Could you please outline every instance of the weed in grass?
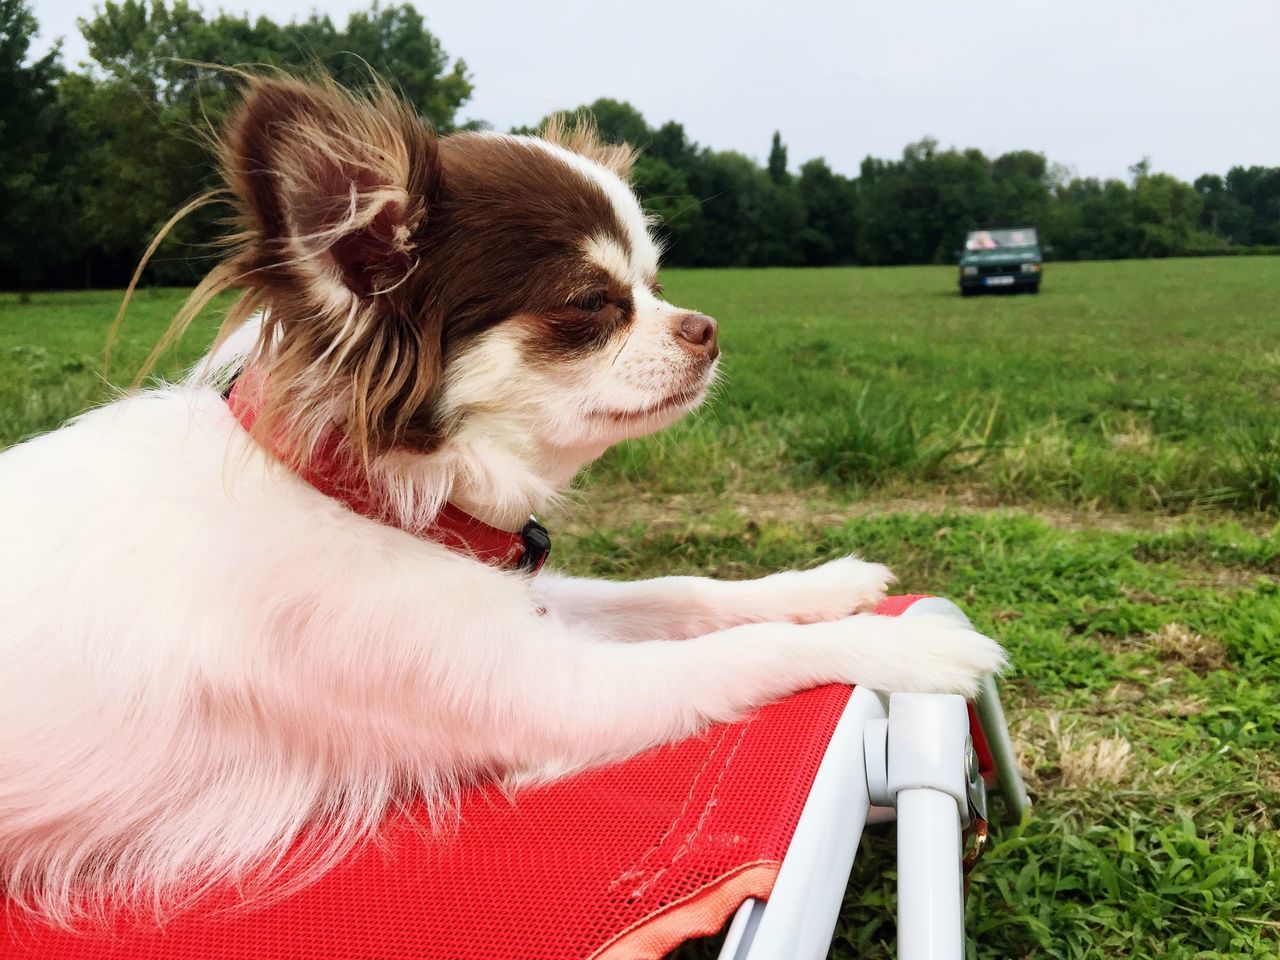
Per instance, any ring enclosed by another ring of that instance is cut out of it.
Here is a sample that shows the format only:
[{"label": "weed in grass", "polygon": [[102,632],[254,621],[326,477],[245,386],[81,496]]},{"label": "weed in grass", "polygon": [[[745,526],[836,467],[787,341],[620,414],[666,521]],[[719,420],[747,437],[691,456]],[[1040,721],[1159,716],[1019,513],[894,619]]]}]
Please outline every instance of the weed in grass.
[{"label": "weed in grass", "polygon": [[896,402],[891,396],[873,392],[868,385],[846,402],[839,405],[823,431],[809,430],[804,423],[792,433],[787,452],[801,477],[834,485],[844,485],[856,491],[861,486],[876,486],[880,478],[895,476],[911,481],[935,481],[968,465],[959,463],[961,455],[985,450],[985,441],[965,442],[967,420],[943,433],[931,432],[922,425],[927,419]]},{"label": "weed in grass", "polygon": [[1253,429],[1237,433],[1234,439],[1237,467],[1234,478],[1241,506],[1261,510],[1273,510],[1280,506],[1280,427],[1273,420],[1256,425]]}]

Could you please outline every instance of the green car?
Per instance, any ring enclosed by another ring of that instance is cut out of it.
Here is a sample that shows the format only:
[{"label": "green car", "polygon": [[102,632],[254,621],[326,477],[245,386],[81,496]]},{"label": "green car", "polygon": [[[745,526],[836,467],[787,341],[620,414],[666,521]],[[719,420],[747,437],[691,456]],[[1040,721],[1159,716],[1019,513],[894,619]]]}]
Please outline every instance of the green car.
[{"label": "green car", "polygon": [[984,292],[1017,291],[1039,292],[1042,274],[1043,259],[1035,226],[982,227],[970,230],[959,259],[960,268],[959,285],[962,295],[968,296]]}]

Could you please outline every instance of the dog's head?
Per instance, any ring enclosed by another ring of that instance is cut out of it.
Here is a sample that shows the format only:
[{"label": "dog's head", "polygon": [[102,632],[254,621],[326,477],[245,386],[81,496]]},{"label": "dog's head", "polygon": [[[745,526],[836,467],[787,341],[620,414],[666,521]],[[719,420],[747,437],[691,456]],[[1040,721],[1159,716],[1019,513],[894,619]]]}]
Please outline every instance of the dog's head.
[{"label": "dog's head", "polygon": [[256,360],[269,384],[264,421],[290,430],[302,450],[335,429],[369,462],[433,454],[460,440],[497,447],[535,471],[570,470],[617,441],[665,427],[701,401],[714,378],[718,353],[715,321],[663,301],[657,279],[659,253],[644,214],[626,180],[634,156],[628,147],[599,144],[588,129],[555,126],[542,138],[467,132],[439,138],[386,90],[359,98],[330,85],[255,78],[222,141],[222,166],[243,226],[235,255],[220,267],[222,278],[246,289],[239,313],[266,308]]}]

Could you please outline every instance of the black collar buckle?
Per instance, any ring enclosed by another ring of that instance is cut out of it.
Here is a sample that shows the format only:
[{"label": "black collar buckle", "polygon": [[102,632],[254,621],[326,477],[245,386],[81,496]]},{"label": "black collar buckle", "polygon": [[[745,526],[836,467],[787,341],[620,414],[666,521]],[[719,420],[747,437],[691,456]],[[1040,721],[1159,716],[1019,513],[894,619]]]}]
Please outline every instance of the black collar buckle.
[{"label": "black collar buckle", "polygon": [[515,568],[528,571],[535,575],[543,566],[551,550],[551,541],[548,531],[533,516],[519,532],[524,545],[524,551]]}]

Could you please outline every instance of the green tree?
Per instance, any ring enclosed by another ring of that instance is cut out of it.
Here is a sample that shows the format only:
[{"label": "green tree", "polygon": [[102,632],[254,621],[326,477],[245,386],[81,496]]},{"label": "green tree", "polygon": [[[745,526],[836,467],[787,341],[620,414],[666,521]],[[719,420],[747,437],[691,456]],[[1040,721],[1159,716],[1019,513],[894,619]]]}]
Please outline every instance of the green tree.
[{"label": "green tree", "polygon": [[222,13],[210,20],[184,0],[108,0],[92,19],[79,21],[93,60],[109,76],[129,83],[157,103],[167,106],[202,100],[215,105],[225,85],[236,83],[232,76],[202,69],[201,64],[236,66],[261,64],[297,70],[320,67],[353,90],[370,85],[374,72],[392,84],[429,121],[445,131],[455,126],[457,110],[469,99],[473,89],[462,59],[451,64],[438,39],[426,29],[424,18],[409,4],[382,7],[376,1],[368,11],[352,13],[342,31],[326,16],[280,26],[264,17],[251,22],[245,17]]},{"label": "green tree", "polygon": [[1225,179],[1225,186],[1228,193],[1236,202],[1250,211],[1248,230],[1237,242],[1248,244],[1280,245],[1280,169],[1257,166],[1244,167],[1236,166],[1229,170]]},{"label": "green tree", "polygon": [[[341,31],[325,16],[285,25],[222,13],[211,19],[183,0],[108,0],[92,19],[79,22],[97,70],[66,77],[62,98],[85,145],[81,174],[84,235],[94,249],[87,269],[94,282],[117,282],[126,277],[141,251],[173,211],[212,182],[213,168],[206,140],[235,96],[238,76],[201,65],[263,64],[303,72],[319,67],[353,89],[371,84],[375,72],[393,84],[426,120],[447,131],[457,125],[456,113],[473,89],[461,59],[451,65],[439,41],[427,30],[423,18],[409,5],[374,7],[352,15]],[[205,270],[209,243],[217,234],[224,211],[208,207],[179,224],[154,260],[148,276],[158,282],[190,282]]]},{"label": "green tree", "polygon": [[677,170],[687,170],[698,162],[698,146],[689,140],[682,124],[670,120],[652,132],[646,154],[662,160]]},{"label": "green tree", "polygon": [[732,151],[712,151],[703,149],[686,170],[691,194],[700,201],[699,228],[690,238],[680,262],[706,266],[748,266],[796,264],[802,262],[801,235],[805,228],[804,210],[794,189],[773,183],[767,172],[746,156]]},{"label": "green tree", "polygon": [[770,179],[775,185],[783,186],[789,182],[790,176],[787,170],[787,150],[781,139],[780,131],[775,131],[772,138],[771,147],[767,163],[767,168]]},{"label": "green tree", "polygon": [[700,163],[697,146],[689,141],[681,124],[669,121],[650,133],[649,144],[637,163],[636,184],[646,206],[658,219],[657,228],[662,238],[666,252],[665,261],[673,265],[697,263],[698,250],[708,241],[702,209],[702,197],[695,195],[691,182],[691,173],[696,172]]},{"label": "green tree", "polygon": [[[110,0],[81,26],[94,64],[76,73],[61,69],[56,51],[32,61],[28,55],[35,22],[24,0],[0,0],[0,202],[5,228],[0,234],[0,266],[6,283],[123,282],[148,240],[173,211],[213,180],[207,137],[236,95],[239,74],[205,65],[263,64],[293,71],[323,70],[350,87],[363,87],[381,75],[442,132],[483,124],[457,118],[473,89],[464,62],[450,59],[419,13],[406,3],[354,13],[341,28],[324,15],[286,24],[224,13],[209,17],[185,0]],[[823,159],[808,160],[793,176],[780,132],[775,130],[764,166],[738,153],[699,147],[676,120],[651,128],[639,110],[626,102],[602,97],[586,107],[606,141],[630,143],[641,150],[631,178],[674,265],[730,265],[946,262],[967,228],[982,221],[1034,221],[1059,259],[1165,256],[1222,245],[1280,245],[1280,168],[1236,166],[1223,176],[1205,175],[1191,185],[1153,170],[1148,158],[1131,167],[1131,182],[1073,177],[1035,151],[1013,151],[990,160],[976,149],[943,149],[930,137],[908,145],[897,159],[864,158],[857,178],[840,177]],[[176,228],[149,270],[152,281],[189,282],[204,270],[208,242],[219,233],[220,210],[199,210]]]},{"label": "green tree", "polygon": [[948,263],[966,228],[976,223],[1001,219],[1001,203],[990,161],[978,150],[939,150],[936,140],[927,138],[906,147],[900,161],[884,161],[868,157],[863,163],[858,188],[859,221],[857,247],[859,260],[870,263]]},{"label": "green tree", "polygon": [[1136,247],[1126,255],[1150,257],[1174,256],[1197,245],[1203,200],[1193,187],[1168,174],[1145,172],[1134,180],[1132,192],[1133,215],[1138,235]]},{"label": "green tree", "polygon": [[1054,245],[1055,255],[1063,259],[1117,259],[1133,257],[1171,256],[1223,243],[1202,225],[1207,195],[1216,189],[1212,180],[1197,181],[1203,191],[1168,174],[1152,172],[1150,161],[1146,159],[1130,167],[1133,182],[1075,178],[1055,188],[1045,237]]},{"label": "green tree", "polygon": [[991,171],[995,186],[996,219],[1006,221],[1021,221],[1039,224],[1047,221],[1051,203],[1051,186],[1047,159],[1041,153],[1030,151],[1016,151],[1001,155],[992,162]]},{"label": "green tree", "polygon": [[1247,243],[1252,231],[1253,211],[1230,192],[1221,176],[1214,174],[1206,174],[1196,179],[1193,186],[1202,199],[1201,227],[1227,244],[1240,241]]},{"label": "green tree", "polygon": [[[175,210],[202,190],[212,176],[212,158],[198,131],[204,123],[197,100],[164,107],[155,97],[142,96],[136,84],[111,76],[96,81],[86,74],[70,74],[62,85],[61,96],[82,145],[75,186],[80,198],[80,226],[90,251],[84,266],[85,281],[97,285],[121,282],[129,276],[142,250]],[[149,275],[153,282],[190,283],[205,268],[202,260],[187,262],[192,254],[202,259],[208,252],[201,246],[216,234],[215,218],[226,213],[210,208],[180,222],[155,259]]]},{"label": "green tree", "polygon": [[[369,68],[392,83],[405,98],[416,106],[420,114],[444,132],[455,128],[457,111],[471,96],[473,89],[464,60],[458,59],[452,65],[439,40],[427,30],[423,16],[409,3],[380,8],[376,2],[369,11],[351,14],[344,32],[333,32],[328,50],[317,49],[322,64],[344,85],[357,88],[370,83]],[[292,33],[285,27],[286,37]],[[305,30],[292,32],[306,34]]]},{"label": "green tree", "polygon": [[799,239],[802,261],[811,265],[821,265],[853,262],[856,255],[857,223],[857,194],[854,184],[846,178],[834,173],[824,160],[820,158],[808,161],[802,165],[796,183],[796,190],[805,215],[805,228]]},{"label": "green tree", "polygon": [[612,143],[625,143],[641,150],[645,149],[651,141],[652,135],[645,119],[639,111],[629,103],[601,97],[589,105],[580,109],[588,113],[593,117],[602,140]]},{"label": "green tree", "polygon": [[39,59],[29,60],[30,46],[37,24],[24,0],[0,0],[0,270],[4,286],[30,286],[49,282],[52,269],[73,259],[80,243],[75,226],[75,198],[66,189],[72,178],[69,173],[76,152],[71,130],[56,87],[62,75],[57,47]]}]

